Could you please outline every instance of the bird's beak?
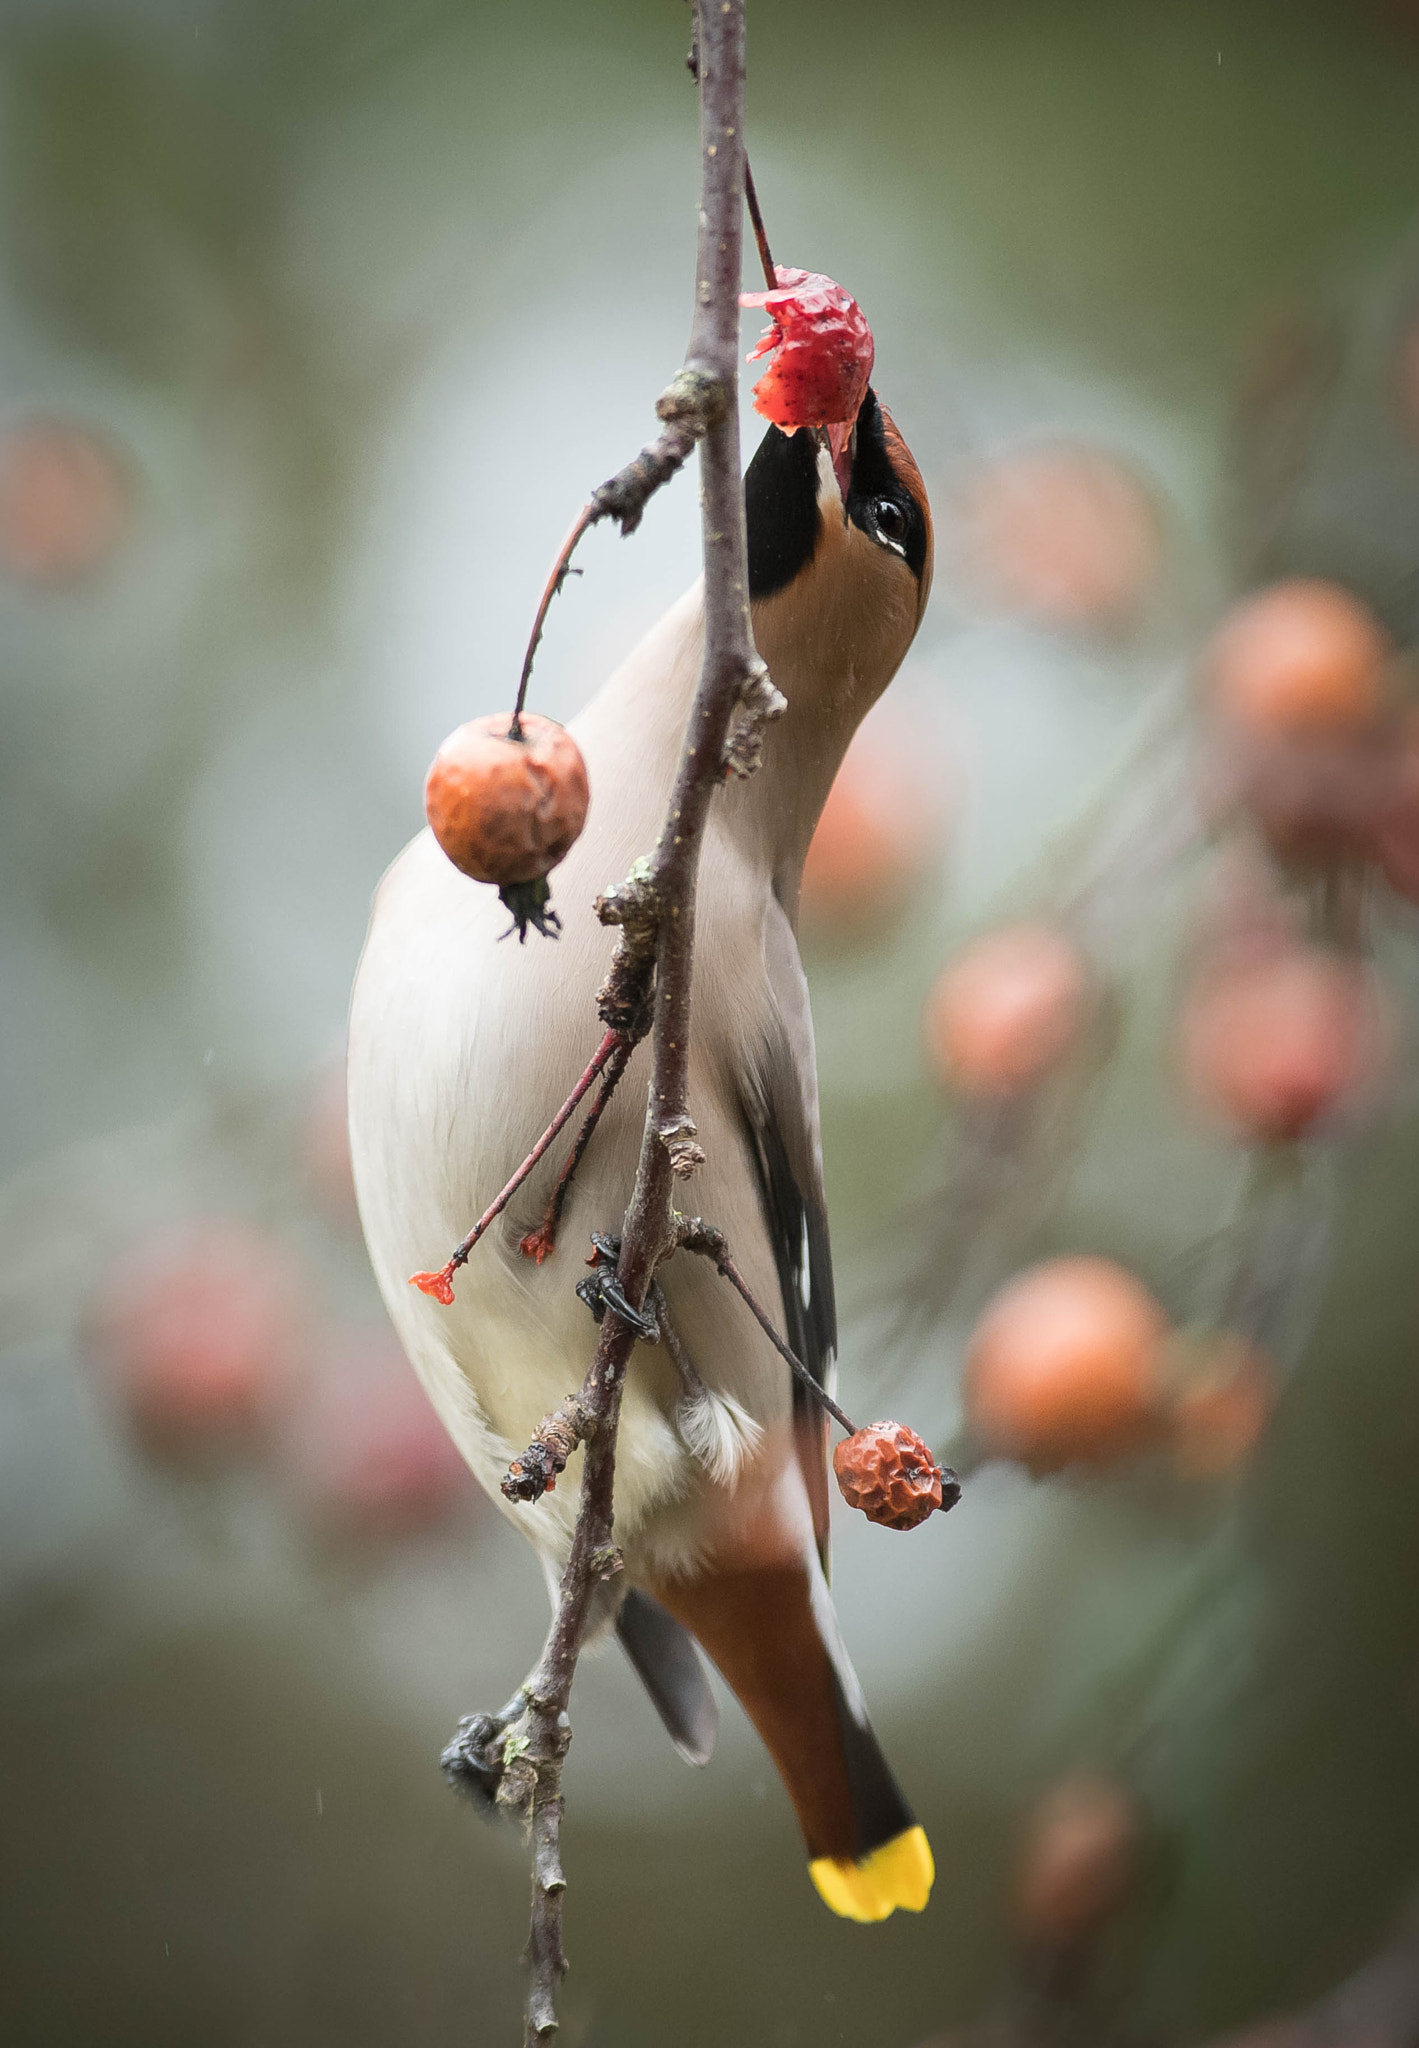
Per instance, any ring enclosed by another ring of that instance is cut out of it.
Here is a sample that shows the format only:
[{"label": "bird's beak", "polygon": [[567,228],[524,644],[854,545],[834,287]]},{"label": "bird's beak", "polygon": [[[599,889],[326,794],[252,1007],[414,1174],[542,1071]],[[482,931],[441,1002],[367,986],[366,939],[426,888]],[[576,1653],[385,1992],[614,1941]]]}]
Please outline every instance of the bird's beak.
[{"label": "bird's beak", "polygon": [[855,446],[856,420],[830,424],[824,430],[842,501],[845,507],[849,490]]}]

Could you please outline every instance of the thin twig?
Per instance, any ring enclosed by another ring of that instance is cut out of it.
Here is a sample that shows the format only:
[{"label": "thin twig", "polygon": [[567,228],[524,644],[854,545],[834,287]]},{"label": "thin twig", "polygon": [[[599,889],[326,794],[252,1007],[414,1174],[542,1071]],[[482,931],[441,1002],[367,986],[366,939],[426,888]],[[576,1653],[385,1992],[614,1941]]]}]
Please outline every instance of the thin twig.
[{"label": "thin twig", "polygon": [[858,1434],[857,1427],[781,1337],[732,1258],[723,1233],[695,1219],[684,1227],[679,1239],[680,1248],[709,1258],[720,1273],[738,1292],[775,1348],[816,1402],[837,1421],[849,1436]]},{"label": "thin twig", "polygon": [[576,1172],[602,1115],[629,1062],[634,1047],[626,1042],[608,1062],[602,1076],[602,1084],[555,1184],[538,1228],[523,1237],[518,1247],[522,1255],[542,1263],[555,1247],[558,1226]]},{"label": "thin twig", "polygon": [[441,1269],[433,1272],[420,1272],[410,1276],[410,1284],[446,1305],[453,1301],[452,1274],[466,1262],[482,1235],[507,1205],[561,1131],[597,1077],[626,1042],[622,1032],[610,1028],[572,1092],[524,1160]]}]

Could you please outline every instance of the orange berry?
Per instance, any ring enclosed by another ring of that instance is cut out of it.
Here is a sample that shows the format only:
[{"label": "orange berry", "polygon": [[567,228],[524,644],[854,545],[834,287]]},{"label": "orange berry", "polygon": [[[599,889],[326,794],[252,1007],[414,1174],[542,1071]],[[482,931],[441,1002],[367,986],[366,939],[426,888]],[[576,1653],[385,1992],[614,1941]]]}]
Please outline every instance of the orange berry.
[{"label": "orange berry", "polygon": [[1169,1324],[1150,1292],[1118,1264],[1099,1257],[1077,1256],[1051,1259],[1025,1271],[997,1292],[979,1319],[966,1357],[965,1394],[968,1419],[989,1453],[1019,1460],[1037,1474],[1055,1471],[1075,1461],[1106,1463],[1128,1453],[1157,1431],[1160,1388],[1159,1360]]},{"label": "orange berry", "polygon": [[1015,1914],[1022,1933],[1032,1942],[1053,1948],[1070,1946],[1094,1934],[1125,1900],[1138,1875],[1140,1825],[1134,1803],[1121,1787],[1100,1774],[1081,1772],[1064,1779],[1040,1803],[1031,1819],[1016,1879]]},{"label": "orange berry", "polygon": [[901,912],[914,889],[938,855],[950,792],[943,789],[942,765],[912,737],[908,720],[878,713],[856,733],[831,788],[813,836],[803,868],[799,910],[801,924],[812,935],[852,942]]},{"label": "orange berry", "polygon": [[907,1426],[893,1421],[879,1421],[840,1441],[833,1452],[833,1470],[846,1503],[864,1513],[869,1520],[900,1531],[914,1528],[936,1511],[953,1506],[961,1495],[958,1481],[938,1465],[925,1441]]},{"label": "orange berry", "polygon": [[1045,925],[1021,924],[989,933],[970,945],[943,969],[928,995],[922,1022],[928,1062],[938,1076],[970,1097],[1007,1098],[1033,1085],[1070,1053],[1089,1012],[1089,978],[1083,957],[1069,940]]},{"label": "orange berry", "polygon": [[1197,1100],[1257,1143],[1285,1143],[1298,1139],[1319,1120],[1352,1102],[1383,1065],[1387,1032],[1375,985],[1361,965],[1315,948],[1293,946],[1256,959],[1232,962],[1204,975],[1185,1004],[1180,1025],[1181,1063],[1186,1083]]},{"label": "orange berry", "polygon": [[500,885],[535,881],[546,875],[566,854],[582,830],[590,798],[585,769],[577,743],[563,727],[537,714],[523,713],[521,740],[509,737],[510,715],[498,714],[471,721],[458,728],[439,748],[425,783],[425,806],[430,828],[449,859],[473,880]]},{"label": "orange berry", "polygon": [[1338,584],[1300,578],[1275,585],[1239,603],[1221,624],[1207,656],[1207,675],[1213,704],[1223,717],[1244,731],[1263,736],[1356,729],[1370,722],[1381,708],[1381,669],[1391,646],[1387,635],[1365,605]]},{"label": "orange berry", "polygon": [[1064,443],[1003,454],[982,465],[968,483],[961,503],[961,529],[968,570],[997,603],[1057,627],[1107,626],[1123,622],[1140,609],[1159,573],[1162,551],[1161,523],[1153,496],[1142,480],[1112,455],[1084,446]]},{"label": "orange berry", "polygon": [[497,714],[465,723],[443,742],[428,772],[424,791],[426,816],[437,842],[454,865],[474,880],[497,885],[523,939],[529,922],[548,935],[559,920],[547,908],[546,876],[565,856],[582,831],[589,803],[589,787],[581,751],[567,729],[536,713],[522,713],[520,738],[511,736],[511,714]]}]

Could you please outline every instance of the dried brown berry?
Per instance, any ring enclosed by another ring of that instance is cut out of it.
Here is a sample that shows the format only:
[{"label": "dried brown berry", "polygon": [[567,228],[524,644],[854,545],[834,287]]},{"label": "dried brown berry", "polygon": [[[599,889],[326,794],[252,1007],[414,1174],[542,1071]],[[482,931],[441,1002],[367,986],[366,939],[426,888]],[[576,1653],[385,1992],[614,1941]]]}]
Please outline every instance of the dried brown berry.
[{"label": "dried brown berry", "polygon": [[924,1440],[906,1426],[888,1419],[860,1429],[837,1445],[832,1464],[841,1491],[848,1504],[883,1526],[905,1530],[917,1526],[934,1512],[954,1505],[961,1492],[954,1475],[937,1464]]},{"label": "dried brown berry", "polygon": [[425,811],[433,834],[450,861],[472,879],[497,885],[522,937],[529,922],[544,932],[556,925],[555,914],[548,912],[546,876],[565,857],[584,826],[589,800],[586,769],[576,741],[562,726],[535,713],[523,713],[515,734],[511,714],[496,714],[461,725],[440,747],[425,781]]}]

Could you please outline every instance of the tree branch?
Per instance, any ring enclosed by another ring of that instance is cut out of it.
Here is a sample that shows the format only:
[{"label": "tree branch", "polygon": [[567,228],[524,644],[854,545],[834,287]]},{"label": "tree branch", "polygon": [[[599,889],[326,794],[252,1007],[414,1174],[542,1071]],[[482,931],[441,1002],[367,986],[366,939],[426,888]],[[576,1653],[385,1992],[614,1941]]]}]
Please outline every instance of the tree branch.
[{"label": "tree branch", "polygon": [[[672,1203],[676,1163],[693,1165],[688,1097],[690,1006],[696,878],[712,792],[721,785],[732,723],[745,692],[762,674],[750,628],[737,410],[737,372],[743,192],[744,0],[715,0],[697,11],[702,172],[694,316],[684,369],[658,408],[667,428],[660,440],[596,495],[595,503],[631,530],[650,491],[679,465],[701,429],[705,608],[705,658],[667,816],[641,887],[640,941],[654,933],[655,993],[652,1076],[635,1186],[622,1228],[617,1277],[621,1293],[636,1310],[643,1306],[658,1261],[675,1246]],[[597,1350],[577,1400],[587,1421],[579,1510],[551,1629],[541,1660],[523,1692],[525,1707],[503,1747],[516,1749],[520,1784],[531,1786],[517,1800],[530,1817],[534,1848],[526,2043],[545,2043],[556,2029],[555,1991],[566,1966],[562,1943],[561,1770],[570,1731],[567,1716],[571,1687],[596,1587],[620,1563],[611,1542],[616,1439],[626,1369],[638,1333],[613,1308],[603,1319]],[[632,920],[624,915],[623,948],[633,939]]]}]

